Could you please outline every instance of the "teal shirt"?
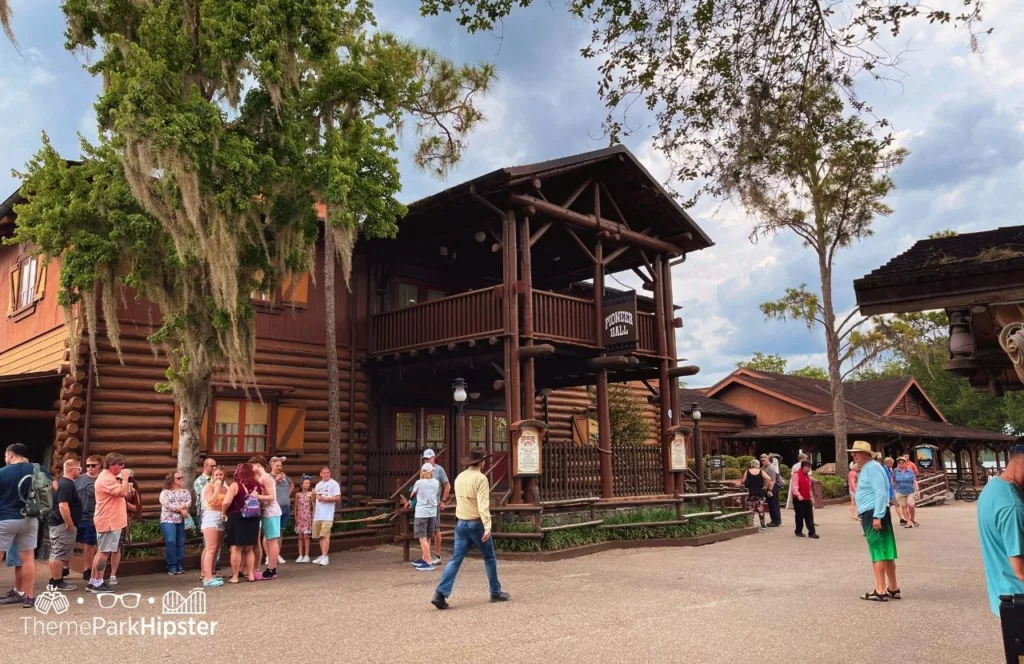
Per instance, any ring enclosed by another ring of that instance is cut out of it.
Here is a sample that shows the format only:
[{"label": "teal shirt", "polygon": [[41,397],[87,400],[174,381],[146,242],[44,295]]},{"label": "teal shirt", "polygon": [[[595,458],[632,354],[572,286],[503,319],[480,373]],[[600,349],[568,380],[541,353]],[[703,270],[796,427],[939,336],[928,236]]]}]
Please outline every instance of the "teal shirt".
[{"label": "teal shirt", "polygon": [[1009,557],[1024,556],[1024,497],[1018,487],[1000,478],[994,478],[989,481],[978,500],[977,517],[982,554],[991,611],[999,616],[999,595],[1024,594],[1024,582],[1017,578],[1010,564]]},{"label": "teal shirt", "polygon": [[858,477],[855,499],[858,515],[871,511],[874,518],[880,519],[884,518],[888,507],[891,484],[887,469],[876,461],[870,459],[862,468]]}]

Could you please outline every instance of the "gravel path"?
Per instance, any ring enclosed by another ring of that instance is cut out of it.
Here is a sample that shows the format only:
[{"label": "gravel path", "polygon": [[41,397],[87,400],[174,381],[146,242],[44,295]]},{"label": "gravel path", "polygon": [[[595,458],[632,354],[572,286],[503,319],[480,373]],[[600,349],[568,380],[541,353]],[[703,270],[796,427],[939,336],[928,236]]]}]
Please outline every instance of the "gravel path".
[{"label": "gravel path", "polygon": [[[0,606],[0,661],[18,662],[49,649],[55,662],[170,662],[180,663],[316,661],[365,662],[591,662],[647,662],[766,663],[799,661],[804,664],[1001,662],[1002,653],[998,621],[987,609],[973,505],[955,504],[920,511],[922,528],[897,532],[903,601],[877,605],[856,598],[873,584],[862,534],[842,505],[818,512],[820,541],[793,537],[791,512],[783,529],[705,547],[622,550],[551,563],[499,562],[499,575],[514,600],[505,604],[489,604],[481,561],[467,560],[450,599],[453,609],[440,613],[428,603],[440,572],[421,573],[402,562],[398,547],[335,554],[329,569],[290,563],[280,567],[280,580],[209,590],[206,619],[217,622],[214,635],[164,639],[151,636],[32,636],[47,628],[47,621],[116,621],[159,617],[163,592],[173,588],[186,594],[195,584],[195,576],[124,578],[117,591],[143,595],[138,609],[100,609],[95,596],[70,592],[71,609],[60,617]],[[9,588],[11,571],[0,567],[0,583]]]}]

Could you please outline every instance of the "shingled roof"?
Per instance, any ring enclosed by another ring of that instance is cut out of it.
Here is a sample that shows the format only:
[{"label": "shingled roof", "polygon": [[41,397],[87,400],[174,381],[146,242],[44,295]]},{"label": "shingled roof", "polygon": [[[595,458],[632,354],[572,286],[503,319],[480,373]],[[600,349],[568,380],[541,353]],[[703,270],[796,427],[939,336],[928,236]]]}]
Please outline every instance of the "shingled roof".
[{"label": "shingled roof", "polygon": [[[885,435],[902,435],[925,438],[970,439],[997,442],[1014,442],[1016,437],[996,432],[947,423],[923,419],[891,416],[883,418],[853,416],[847,415],[847,433],[854,436]],[[834,436],[832,414],[816,414],[810,416],[768,426],[750,428],[725,437],[732,439],[778,438],[830,438]]]},{"label": "shingled roof", "polygon": [[944,306],[940,299],[990,291],[1010,285],[1024,286],[1024,225],[918,241],[910,249],[854,282],[857,301],[864,313],[870,314],[914,311]]},{"label": "shingled roof", "polygon": [[680,410],[683,415],[690,416],[692,403],[696,402],[700,411],[704,414],[717,415],[734,417],[755,418],[754,414],[719,400],[705,396],[704,390],[680,388],[679,393]]},{"label": "shingled roof", "polygon": [[913,379],[907,378],[895,378],[850,382],[844,383],[844,396],[846,401],[880,416],[885,414],[893,404],[907,389]]}]

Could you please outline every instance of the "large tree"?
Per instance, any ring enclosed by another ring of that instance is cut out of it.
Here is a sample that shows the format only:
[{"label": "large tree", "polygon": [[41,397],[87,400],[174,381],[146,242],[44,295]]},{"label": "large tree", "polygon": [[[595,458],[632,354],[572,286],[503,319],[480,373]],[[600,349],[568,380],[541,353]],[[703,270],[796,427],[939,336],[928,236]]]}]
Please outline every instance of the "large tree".
[{"label": "large tree", "polygon": [[169,366],[165,389],[172,391],[179,409],[179,467],[191,477],[199,456],[198,428],[215,373],[239,384],[252,386],[255,342],[252,291],[272,291],[284,277],[308,269],[319,230],[313,202],[326,201],[329,227],[361,229],[369,237],[393,236],[402,207],[394,198],[399,189],[395,136],[403,118],[412,117],[421,131],[420,164],[442,171],[457,156],[464,136],[481,117],[466,100],[491,82],[493,70],[460,68],[378,29],[369,3],[332,0],[185,0],[181,2],[64,0],[68,49],[90,53],[89,72],[102,78],[103,89],[96,106],[100,137],[98,146],[83,145],[84,164],[71,166],[47,142],[25,171],[16,242],[32,242],[46,258],[62,257],[60,300],[68,309],[77,304],[94,354],[99,300],[108,339],[118,348],[117,301],[125,287],[156,304],[162,317],[150,340],[164,350]]},{"label": "large tree", "polygon": [[[848,113],[841,98],[830,83],[823,82],[811,89],[797,87],[778,93],[778,102],[761,114],[758,124],[747,126],[738,138],[733,161],[734,178],[722,180],[728,192],[738,198],[756,221],[752,237],[769,236],[782,232],[794,233],[816,256],[821,297],[802,288],[789,290],[781,302],[765,304],[762,308],[767,317],[801,317],[810,326],[820,324],[824,331],[834,420],[836,460],[845,459],[847,446],[841,364],[845,354],[864,348],[869,340],[863,337],[881,334],[882,324],[865,335],[849,324],[856,312],[837,322],[832,291],[832,275],[836,252],[869,235],[874,217],[892,212],[883,200],[894,187],[890,171],[903,161],[906,152],[892,147],[888,139],[877,139],[861,119]],[[755,90],[749,103],[757,103]]]},{"label": "large tree", "polygon": [[[867,110],[858,99],[855,84],[865,78],[902,77],[902,52],[883,42],[924,23],[966,25],[972,50],[977,50],[984,0],[961,0],[959,14],[928,6],[919,0],[859,0],[852,2],[814,0],[564,0],[569,12],[592,25],[590,43],[581,49],[582,56],[599,61],[598,93],[608,110],[604,128],[614,142],[635,131],[646,137],[650,124],[635,111],[643,107],[655,116],[653,142],[673,166],[672,178],[683,181],[700,180],[704,191],[722,193],[721,176],[729,176],[727,163],[718,158],[723,147],[735,146],[741,131],[778,103],[788,103],[780,95],[815,86],[822,80],[832,80],[856,109]],[[533,5],[535,0],[420,0],[422,13],[456,12],[459,23],[471,31],[490,30],[518,7]]]}]

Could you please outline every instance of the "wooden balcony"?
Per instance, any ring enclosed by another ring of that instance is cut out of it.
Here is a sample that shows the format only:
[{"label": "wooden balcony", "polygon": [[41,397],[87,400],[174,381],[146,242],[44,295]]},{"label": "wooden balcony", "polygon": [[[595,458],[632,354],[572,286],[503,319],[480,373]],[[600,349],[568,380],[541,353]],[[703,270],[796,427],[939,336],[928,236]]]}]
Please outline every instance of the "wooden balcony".
[{"label": "wooden balcony", "polygon": [[[373,315],[371,355],[376,356],[413,351],[474,339],[481,339],[503,335],[505,331],[504,310],[498,288],[489,288],[454,295]],[[533,290],[535,339],[598,349],[593,301],[546,291]],[[638,353],[655,354],[655,326],[653,313],[638,312]]]}]

